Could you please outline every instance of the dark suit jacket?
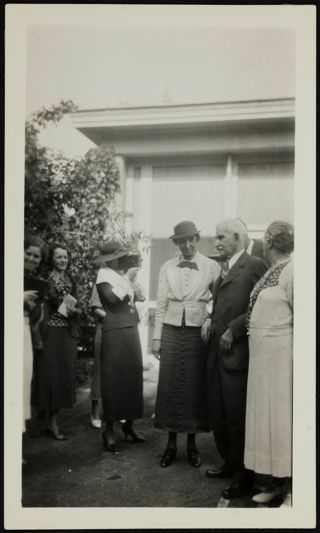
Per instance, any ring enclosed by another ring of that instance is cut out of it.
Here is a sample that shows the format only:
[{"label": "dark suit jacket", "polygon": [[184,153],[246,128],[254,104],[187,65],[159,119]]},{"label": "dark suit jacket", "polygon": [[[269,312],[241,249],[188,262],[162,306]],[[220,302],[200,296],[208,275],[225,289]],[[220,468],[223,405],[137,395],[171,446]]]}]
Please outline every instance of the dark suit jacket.
[{"label": "dark suit jacket", "polygon": [[251,256],[259,257],[262,259],[264,259],[263,248],[263,244],[262,240],[258,240],[254,239],[253,248],[252,246]]},{"label": "dark suit jacket", "polygon": [[[247,308],[248,308],[250,293],[257,282],[266,271],[266,267],[263,261],[259,258],[250,256],[244,251],[240,257],[230,270],[227,276],[222,280],[220,275],[213,288],[213,306],[211,332],[213,339],[213,351],[219,352],[219,342],[222,334],[230,327],[234,337],[234,341],[230,354],[222,354],[223,363],[226,369],[232,371],[247,369],[249,360],[247,334],[245,325]],[[216,357],[219,353],[215,353]]]}]

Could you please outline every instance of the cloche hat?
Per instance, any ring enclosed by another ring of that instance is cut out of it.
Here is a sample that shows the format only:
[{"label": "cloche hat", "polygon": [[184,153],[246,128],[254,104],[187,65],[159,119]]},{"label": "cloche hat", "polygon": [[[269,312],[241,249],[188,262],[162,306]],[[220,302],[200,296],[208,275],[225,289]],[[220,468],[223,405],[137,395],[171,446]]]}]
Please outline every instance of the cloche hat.
[{"label": "cloche hat", "polygon": [[192,221],[183,221],[179,223],[174,227],[174,234],[169,238],[172,239],[191,237],[199,234],[200,232]]},{"label": "cloche hat", "polygon": [[131,250],[129,247],[122,244],[117,241],[114,240],[102,243],[100,247],[100,255],[93,262],[98,265],[130,254]]}]

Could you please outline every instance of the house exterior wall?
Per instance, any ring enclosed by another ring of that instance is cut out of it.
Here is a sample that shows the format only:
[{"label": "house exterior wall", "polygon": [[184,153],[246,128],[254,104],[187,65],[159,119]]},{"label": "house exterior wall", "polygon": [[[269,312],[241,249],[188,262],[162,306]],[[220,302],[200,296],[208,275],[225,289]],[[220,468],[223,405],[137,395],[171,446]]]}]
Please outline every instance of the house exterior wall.
[{"label": "house exterior wall", "polygon": [[111,110],[80,113],[76,119],[77,128],[98,144],[105,143],[113,146],[120,171],[123,209],[132,216],[127,218],[128,229],[143,233],[145,237],[145,250],[141,274],[147,296],[141,328],[142,343],[145,354],[151,349],[152,318],[154,311],[159,270],[162,263],[173,256],[178,250],[169,238],[173,231],[173,226],[181,220],[192,219],[201,231],[199,250],[209,256],[215,255],[214,244],[215,227],[221,219],[239,217],[247,223],[250,235],[254,237],[261,237],[268,224],[275,219],[283,219],[293,222],[294,162],[294,110],[293,101],[289,99],[281,101],[248,102],[240,104],[185,106],[174,108]]}]

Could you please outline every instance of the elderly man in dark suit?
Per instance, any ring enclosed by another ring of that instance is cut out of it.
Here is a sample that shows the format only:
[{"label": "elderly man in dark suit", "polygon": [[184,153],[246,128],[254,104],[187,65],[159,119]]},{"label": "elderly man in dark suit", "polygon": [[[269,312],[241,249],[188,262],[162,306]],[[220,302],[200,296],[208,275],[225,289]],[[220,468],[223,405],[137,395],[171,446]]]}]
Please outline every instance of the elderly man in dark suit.
[{"label": "elderly man in dark suit", "polygon": [[248,255],[245,250],[247,239],[247,232],[243,223],[237,219],[220,222],[216,229],[216,247],[223,261],[221,273],[213,288],[213,306],[211,316],[207,318],[202,327],[202,336],[204,340],[210,340],[210,346],[207,369],[208,398],[211,421],[217,449],[224,462],[220,468],[207,470],[206,474],[208,478],[223,477],[233,477],[231,484],[223,492],[223,497],[230,499],[240,497],[250,490],[251,483],[249,472],[243,468],[244,448],[246,393],[248,366],[248,342],[245,321],[251,290],[266,271],[266,267],[262,259]]}]

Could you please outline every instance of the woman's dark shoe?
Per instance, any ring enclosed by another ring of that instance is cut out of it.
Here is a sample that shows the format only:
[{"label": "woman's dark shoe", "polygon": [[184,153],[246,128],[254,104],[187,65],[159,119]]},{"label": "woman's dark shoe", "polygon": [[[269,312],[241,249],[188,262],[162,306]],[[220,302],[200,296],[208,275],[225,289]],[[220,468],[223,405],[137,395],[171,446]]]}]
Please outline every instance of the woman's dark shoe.
[{"label": "woman's dark shoe", "polygon": [[47,427],[45,430],[45,432],[47,436],[56,440],[62,441],[67,440],[67,437],[61,433],[60,432],[59,430]]},{"label": "woman's dark shoe", "polygon": [[128,423],[123,423],[121,427],[122,430],[126,439],[129,435],[135,443],[140,443],[145,442],[145,439],[138,434],[133,428],[133,427],[127,424]]},{"label": "woman's dark shoe", "polygon": [[164,453],[161,459],[160,466],[163,468],[170,466],[173,462],[175,458],[177,453],[177,449],[173,448],[167,448]]},{"label": "woman's dark shoe", "polygon": [[230,485],[224,490],[222,494],[223,498],[227,499],[231,499],[240,498],[246,495],[252,491],[252,475],[249,471],[244,469],[236,474],[233,479]]},{"label": "woman's dark shoe", "polygon": [[112,441],[109,436],[104,432],[103,434],[102,432],[102,436],[104,447],[106,450],[112,453],[117,454],[119,453],[119,449],[113,439]]},{"label": "woman's dark shoe", "polygon": [[198,450],[194,448],[187,448],[187,454],[188,460],[191,466],[196,467],[200,467],[201,465],[201,459],[199,455]]}]

